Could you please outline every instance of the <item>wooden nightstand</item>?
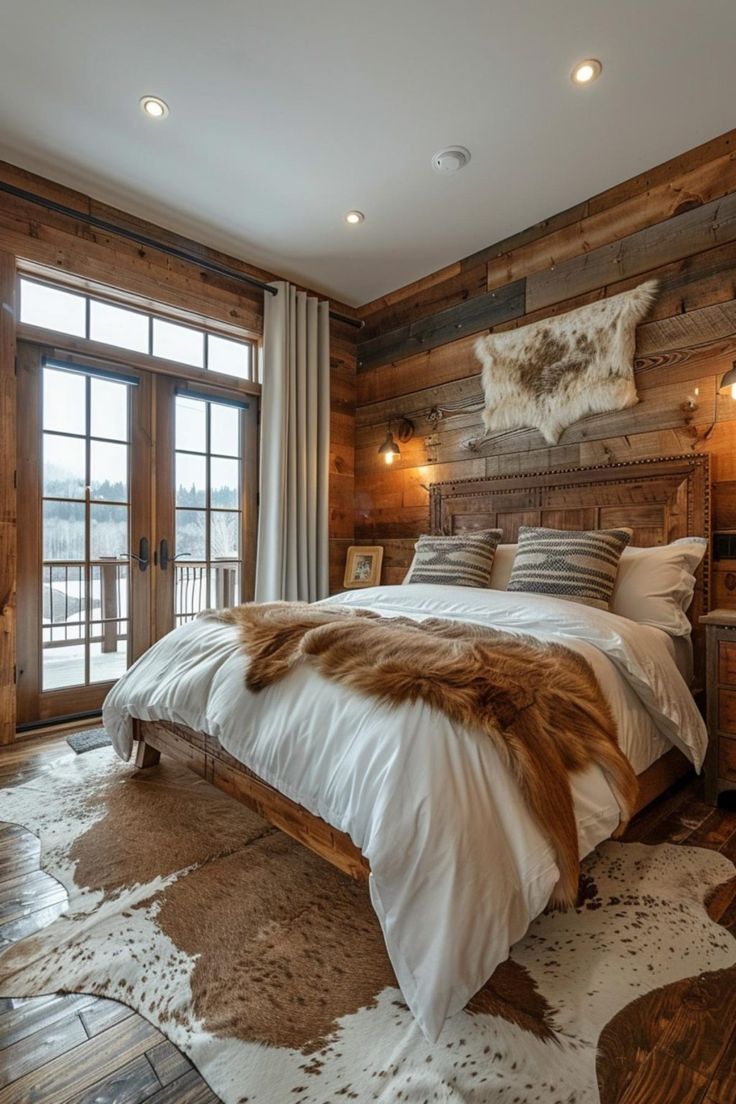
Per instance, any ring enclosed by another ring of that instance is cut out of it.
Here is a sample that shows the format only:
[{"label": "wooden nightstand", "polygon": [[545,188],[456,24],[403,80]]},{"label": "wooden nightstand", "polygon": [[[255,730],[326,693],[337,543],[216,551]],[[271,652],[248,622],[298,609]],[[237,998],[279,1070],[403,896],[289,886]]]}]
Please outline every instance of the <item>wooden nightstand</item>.
[{"label": "wooden nightstand", "polygon": [[700,624],[706,626],[707,655],[706,659],[707,715],[709,743],[705,767],[705,800],[715,806],[720,792],[736,789],[736,611],[717,609],[700,618]]}]

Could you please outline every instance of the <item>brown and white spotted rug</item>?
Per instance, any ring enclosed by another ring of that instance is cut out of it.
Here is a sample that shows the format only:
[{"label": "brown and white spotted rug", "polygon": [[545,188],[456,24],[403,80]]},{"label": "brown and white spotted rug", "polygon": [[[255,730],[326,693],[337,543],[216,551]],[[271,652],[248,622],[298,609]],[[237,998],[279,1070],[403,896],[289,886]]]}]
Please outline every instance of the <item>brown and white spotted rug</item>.
[{"label": "brown and white spotted rug", "polygon": [[[637,1048],[631,1024],[679,999],[684,978],[736,982],[736,940],[709,918],[703,901],[714,888],[734,876],[733,864],[717,853],[694,848],[608,843],[586,862],[579,909],[541,917],[464,1011],[447,1024],[437,1045],[424,1041],[398,991],[365,890],[190,773],[165,765],[140,773],[104,749],[60,760],[54,769],[0,795],[0,816],[37,832],[42,842],[42,866],[69,889],[69,910],[43,930],[0,954],[0,996],[33,996],[60,990],[117,998],[143,1014],[187,1054],[227,1104],[337,1104],[341,1101],[465,1104],[609,1104],[617,1098],[627,1053]],[[599,1040],[602,1052],[617,1054],[616,1063],[596,1062]]]}]

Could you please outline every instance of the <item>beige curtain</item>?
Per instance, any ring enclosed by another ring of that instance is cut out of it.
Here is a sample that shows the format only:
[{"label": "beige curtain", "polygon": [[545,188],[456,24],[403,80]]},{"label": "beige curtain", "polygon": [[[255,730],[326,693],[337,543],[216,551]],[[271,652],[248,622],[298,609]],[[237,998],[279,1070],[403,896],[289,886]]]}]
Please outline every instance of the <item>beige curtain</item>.
[{"label": "beige curtain", "polygon": [[275,282],[276,294],[266,293],[265,302],[260,440],[260,501],[255,596],[257,601],[288,600],[314,601],[327,596],[329,589],[328,517],[329,441],[330,396],[329,391],[329,306],[283,282]]}]

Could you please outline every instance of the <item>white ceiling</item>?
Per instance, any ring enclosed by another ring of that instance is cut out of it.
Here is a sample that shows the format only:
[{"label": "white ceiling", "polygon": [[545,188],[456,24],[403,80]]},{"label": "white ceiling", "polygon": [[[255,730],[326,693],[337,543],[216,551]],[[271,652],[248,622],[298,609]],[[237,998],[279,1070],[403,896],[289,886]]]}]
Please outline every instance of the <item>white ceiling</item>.
[{"label": "white ceiling", "polygon": [[[121,208],[357,305],[392,290],[663,161],[734,126],[736,3],[730,0],[189,0],[2,0],[0,20],[0,156]],[[432,153],[447,144],[464,144],[473,152],[470,165],[454,177],[439,177],[429,167]],[[573,63],[590,55],[602,59],[604,73],[594,86],[576,89],[568,78]],[[162,96],[172,109],[169,118],[157,124],[144,117],[137,103],[144,92]],[[363,226],[348,227],[342,217],[352,207],[366,212]]]}]

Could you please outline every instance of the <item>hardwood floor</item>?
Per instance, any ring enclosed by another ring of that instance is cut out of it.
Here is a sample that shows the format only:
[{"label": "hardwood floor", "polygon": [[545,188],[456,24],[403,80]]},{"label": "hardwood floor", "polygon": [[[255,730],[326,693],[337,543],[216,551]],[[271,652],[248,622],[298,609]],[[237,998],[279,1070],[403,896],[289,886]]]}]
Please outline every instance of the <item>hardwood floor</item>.
[{"label": "hardwood floor", "polygon": [[[26,999],[0,999],[0,1104],[143,1104],[217,1104],[218,1099],[186,1058],[147,1021],[120,1003],[87,996],[54,996]],[[39,870],[39,843],[34,835],[16,826],[0,824],[0,948],[46,925],[63,910],[67,895],[57,882]],[[0,752],[0,787],[16,785],[46,769],[51,761],[61,755],[74,755],[62,736],[23,740]]]},{"label": "hardwood floor", "polygon": [[[0,999],[0,1104],[216,1104],[217,1099],[187,1059],[143,1018],[117,1002],[84,996],[50,996],[30,999]],[[736,999],[725,999],[722,985],[711,992],[694,978],[692,995],[686,992],[674,1018],[658,1023],[654,1044],[640,1049],[640,1062],[615,1104],[732,1104],[736,1099]],[[0,948],[49,923],[64,908],[65,892],[39,869],[39,846],[36,837],[15,825],[0,825]],[[625,838],[652,844],[668,841],[717,849],[736,862],[736,813],[713,809],[702,801],[702,783],[691,779],[652,804],[633,822]],[[53,758],[72,753],[63,737],[44,737],[21,741],[0,752],[0,787],[16,785],[47,769]],[[714,905],[721,922],[736,935],[736,883]]]}]

